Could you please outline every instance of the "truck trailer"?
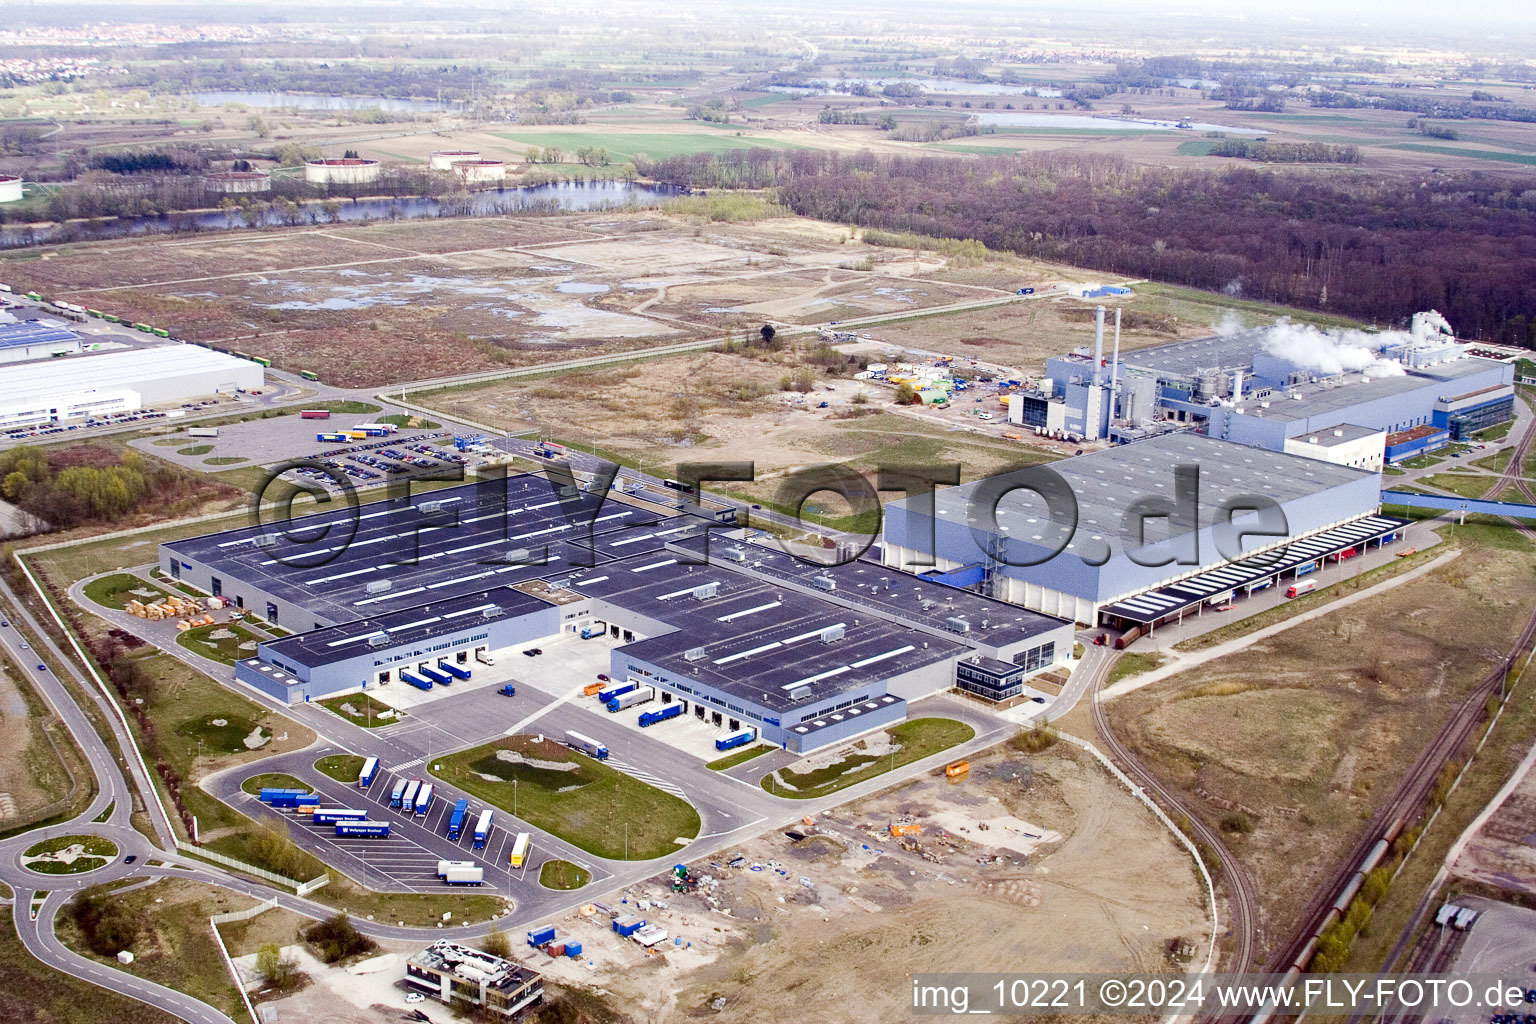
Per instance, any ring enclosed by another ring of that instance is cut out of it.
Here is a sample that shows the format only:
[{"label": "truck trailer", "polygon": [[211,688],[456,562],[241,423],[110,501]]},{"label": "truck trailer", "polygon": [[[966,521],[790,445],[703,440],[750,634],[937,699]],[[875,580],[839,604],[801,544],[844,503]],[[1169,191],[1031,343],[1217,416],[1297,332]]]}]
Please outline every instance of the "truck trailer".
[{"label": "truck trailer", "polygon": [[334,824],[341,821],[350,821],[363,820],[367,818],[368,813],[365,809],[342,808],[318,808],[313,813],[313,820],[318,824]]},{"label": "truck trailer", "polygon": [[482,849],[486,846],[491,831],[493,819],[493,811],[487,808],[481,811],[473,833],[473,848]]},{"label": "truck trailer", "polygon": [[531,835],[527,832],[518,834],[509,858],[511,867],[519,868],[524,865],[531,846]]},{"label": "truck trailer", "polygon": [[455,866],[450,868],[443,877],[444,882],[449,885],[483,885],[483,869],[479,866]]},{"label": "truck trailer", "polygon": [[598,760],[603,760],[607,758],[609,753],[606,746],[591,738],[574,731],[567,731],[566,736],[566,742],[572,747]]},{"label": "truck trailer", "polygon": [[476,863],[471,860],[439,860],[437,863],[437,874],[440,879],[445,878],[449,871],[454,868],[462,868],[475,867]]},{"label": "truck trailer", "polygon": [[390,796],[390,806],[394,808],[399,808],[402,804],[403,795],[407,786],[407,781],[403,779],[398,779],[392,789]]},{"label": "truck trailer", "polygon": [[597,699],[600,704],[605,704],[614,699],[638,688],[638,683],[631,682],[614,686],[604,690],[600,690],[597,694]]},{"label": "truck trailer", "polygon": [[367,757],[358,776],[358,785],[360,789],[367,789],[378,774],[379,761],[377,757]]},{"label": "truck trailer", "polygon": [[419,665],[417,671],[435,684],[443,686],[447,686],[452,682],[452,678],[446,674],[435,669]]},{"label": "truck trailer", "polygon": [[447,839],[452,840],[457,840],[461,837],[468,811],[468,799],[458,799],[451,814],[447,830]]},{"label": "truck trailer", "polygon": [[330,410],[320,409],[301,410],[301,419],[311,419],[328,420],[331,415]]},{"label": "truck trailer", "polygon": [[336,432],[323,432],[315,434],[317,442],[339,443],[343,443],[351,440],[347,434]]},{"label": "truck trailer", "polygon": [[433,783],[425,783],[420,788],[417,794],[414,807],[416,816],[425,816],[430,806],[433,794]]},{"label": "truck trailer", "polygon": [[390,833],[390,825],[386,822],[376,822],[365,820],[348,820],[335,823],[335,836],[340,837],[388,837]]},{"label": "truck trailer", "polygon": [[752,741],[756,738],[755,730],[751,728],[743,728],[730,733],[715,740],[715,745],[718,751],[723,751],[742,746]]},{"label": "truck trailer", "polygon": [[439,660],[437,667],[439,670],[459,680],[467,680],[471,678],[472,674],[470,670],[462,668],[446,660]]},{"label": "truck trailer", "polygon": [[433,685],[431,681],[421,678],[410,672],[402,669],[399,674],[401,680],[421,690],[430,690]]},{"label": "truck trailer", "polygon": [[637,705],[651,701],[655,698],[655,691],[653,687],[647,686],[638,687],[607,702],[606,706],[609,713],[616,713]]},{"label": "truck trailer", "polygon": [[408,782],[400,805],[401,809],[407,813],[411,813],[414,809],[416,797],[421,785],[420,780],[413,779]]},{"label": "truck trailer", "polygon": [[640,714],[639,725],[643,728],[673,718],[681,716],[683,712],[683,707],[681,703],[674,703],[661,709]]}]

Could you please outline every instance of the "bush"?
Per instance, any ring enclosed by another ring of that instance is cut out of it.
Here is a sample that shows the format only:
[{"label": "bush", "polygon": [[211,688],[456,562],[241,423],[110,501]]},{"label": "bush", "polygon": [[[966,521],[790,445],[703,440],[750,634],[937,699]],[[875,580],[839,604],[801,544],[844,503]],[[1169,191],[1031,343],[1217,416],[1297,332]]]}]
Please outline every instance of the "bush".
[{"label": "bush", "polygon": [[481,949],[487,954],[509,960],[511,956],[511,942],[506,932],[498,927],[488,933],[482,943]]},{"label": "bush", "polygon": [[1248,815],[1242,812],[1235,812],[1224,817],[1220,823],[1221,829],[1226,832],[1236,834],[1247,834],[1253,831],[1254,823]]},{"label": "bush", "polygon": [[1058,740],[1058,733],[1051,727],[1038,721],[1028,729],[1021,729],[1016,733],[1011,742],[1016,749],[1029,753],[1040,753],[1054,745]]},{"label": "bush", "polygon": [[112,956],[121,951],[131,949],[140,932],[140,921],[125,904],[102,895],[94,895],[83,900],[76,900],[73,910],[75,921],[81,929],[88,947],[102,956]]},{"label": "bush", "polygon": [[318,957],[327,964],[333,964],[349,957],[372,951],[377,948],[376,944],[369,938],[356,930],[345,911],[312,926],[303,933],[305,940],[315,948]]}]

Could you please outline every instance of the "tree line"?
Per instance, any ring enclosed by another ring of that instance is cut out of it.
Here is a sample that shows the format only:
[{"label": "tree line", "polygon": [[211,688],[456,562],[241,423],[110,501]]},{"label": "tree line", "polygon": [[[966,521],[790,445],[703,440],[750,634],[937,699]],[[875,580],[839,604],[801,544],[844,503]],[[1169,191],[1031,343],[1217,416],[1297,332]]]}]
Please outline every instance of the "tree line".
[{"label": "tree line", "polygon": [[636,161],[640,171],[659,180],[701,187],[777,188],[777,200],[801,215],[883,230],[979,241],[989,248],[1109,272],[1347,315],[1378,323],[1398,323],[1417,310],[1439,309],[1462,336],[1536,347],[1536,178],[1518,182],[1469,172],[1416,180],[1333,178],[1244,167],[1201,169],[1142,166],[1108,155],[1057,152],[963,159],[754,149]]}]

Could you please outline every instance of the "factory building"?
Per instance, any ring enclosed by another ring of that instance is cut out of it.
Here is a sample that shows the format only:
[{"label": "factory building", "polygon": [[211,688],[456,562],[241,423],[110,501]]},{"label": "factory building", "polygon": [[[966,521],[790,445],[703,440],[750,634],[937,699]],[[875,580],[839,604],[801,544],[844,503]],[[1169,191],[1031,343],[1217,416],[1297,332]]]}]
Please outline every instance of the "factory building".
[{"label": "factory building", "polygon": [[[904,719],[908,702],[959,685],[999,699],[1019,694],[1026,678],[1057,666],[1072,656],[1072,625],[931,579],[891,571],[867,559],[832,567],[807,565],[776,548],[739,535],[724,541],[714,522],[617,491],[607,498],[574,488],[561,492],[542,476],[523,475],[363,506],[353,526],[349,512],[324,513],[305,524],[334,527],[347,541],[321,550],[251,527],[162,545],[160,564],[168,575],[297,634],[259,644],[256,656],[237,663],[235,678],[290,704],[360,689],[406,685],[419,668],[498,661],[539,640],[562,635],[608,639],[611,678],[655,687],[661,704],[682,703],[686,713],[726,731],[751,726],[762,739],[804,753]],[[996,667],[984,688],[960,676],[962,661]]]},{"label": "factory building", "polygon": [[305,182],[312,184],[363,184],[377,181],[380,175],[381,165],[375,160],[352,158],[311,159],[305,163]]},{"label": "factory building", "polygon": [[23,188],[23,179],[17,176],[5,175],[0,175],[0,203],[20,202],[24,197]]},{"label": "factory building", "polygon": [[192,345],[170,344],[130,350],[18,364],[0,374],[0,430],[49,423],[60,423],[210,395],[262,388],[264,371],[258,364]]},{"label": "factory building", "polygon": [[42,319],[0,323],[0,364],[25,362],[81,354],[83,346],[82,339],[58,321]]},{"label": "factory building", "polygon": [[1430,425],[1443,428],[1452,441],[1513,416],[1513,365],[1472,355],[1453,336],[1444,319],[1432,311],[1414,315],[1409,332],[1325,332],[1286,323],[1142,349],[1121,355],[1117,314],[1111,355],[1105,356],[1103,307],[1098,310],[1094,348],[1051,358],[1039,388],[1010,404],[1010,418],[1014,423],[1085,440],[1133,440],[1171,429],[1193,429],[1217,438],[1279,451],[1291,450],[1298,438],[1326,435],[1342,427],[1366,428],[1384,435]]},{"label": "factory building", "polygon": [[[1038,480],[1037,470],[1026,470],[894,502],[886,506],[883,558],[892,569],[930,570],[1001,601],[1089,625],[1099,625],[1106,607],[1223,567],[1239,556],[1282,551],[1299,541],[1319,536],[1337,537],[1339,551],[1400,534],[1402,522],[1378,516],[1380,477],[1376,472],[1182,432],[1166,434],[1049,464],[1069,493],[1047,497],[1027,487]],[[1270,501],[1284,518],[1266,523],[1252,511],[1255,497]],[[1334,532],[1364,520],[1377,521],[1366,537]],[[1233,587],[1211,592],[1216,604],[1232,595]],[[1271,584],[1283,570],[1268,573]],[[1330,548],[1312,560],[1337,552]]]},{"label": "factory building", "polygon": [[456,1008],[470,1007],[509,1019],[541,1003],[544,995],[543,979],[539,973],[514,962],[468,947],[444,940],[436,942],[407,959],[405,980],[408,987]]}]

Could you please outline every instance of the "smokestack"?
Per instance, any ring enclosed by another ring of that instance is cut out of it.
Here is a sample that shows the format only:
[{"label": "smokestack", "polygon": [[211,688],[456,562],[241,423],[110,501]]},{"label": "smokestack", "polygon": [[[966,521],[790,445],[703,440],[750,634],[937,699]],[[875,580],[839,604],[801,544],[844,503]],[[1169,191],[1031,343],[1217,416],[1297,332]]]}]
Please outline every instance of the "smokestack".
[{"label": "smokestack", "polygon": [[1244,380],[1244,372],[1241,368],[1234,372],[1232,388],[1234,401],[1241,400]]},{"label": "smokestack", "polygon": [[1120,338],[1121,320],[1122,309],[1117,306],[1114,327],[1113,352],[1110,379],[1110,385],[1112,390],[1117,387]]},{"label": "smokestack", "polygon": [[1095,342],[1094,347],[1092,384],[1097,387],[1102,383],[1103,341],[1105,314],[1105,308],[1101,305],[1096,307],[1095,318]]}]

